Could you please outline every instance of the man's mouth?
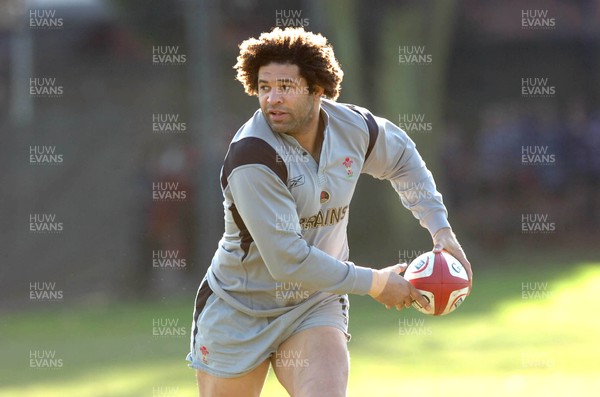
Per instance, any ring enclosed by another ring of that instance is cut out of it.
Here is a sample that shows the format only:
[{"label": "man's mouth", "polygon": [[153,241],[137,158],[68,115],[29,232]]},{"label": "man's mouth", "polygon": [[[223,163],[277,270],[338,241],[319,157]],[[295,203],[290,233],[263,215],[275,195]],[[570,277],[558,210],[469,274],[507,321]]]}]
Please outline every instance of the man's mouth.
[{"label": "man's mouth", "polygon": [[280,121],[286,118],[288,114],[288,113],[282,111],[276,110],[269,110],[268,113],[272,121]]}]

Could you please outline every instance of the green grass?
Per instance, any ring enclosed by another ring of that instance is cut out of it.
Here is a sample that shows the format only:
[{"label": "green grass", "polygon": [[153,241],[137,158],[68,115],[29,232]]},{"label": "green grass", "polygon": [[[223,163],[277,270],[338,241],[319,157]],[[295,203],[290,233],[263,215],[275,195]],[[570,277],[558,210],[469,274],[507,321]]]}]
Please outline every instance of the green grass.
[{"label": "green grass", "polygon": [[[518,257],[505,258],[510,265],[476,273],[475,290],[456,313],[437,318],[422,315],[413,310],[389,311],[369,298],[351,296],[351,368],[349,396],[429,396],[558,396],[591,395],[593,390],[600,391],[600,345],[597,341],[600,330],[600,318],[597,313],[600,302],[600,264],[589,262],[570,263],[548,255],[527,263],[520,263]],[[196,396],[194,373],[183,361],[188,349],[191,300],[156,303],[133,303],[87,308],[61,308],[0,316],[0,397],[138,397],[142,396],[163,397]],[[29,354],[33,350],[54,352],[63,364],[57,368],[30,368]],[[177,321],[184,334],[164,337],[152,335],[153,323],[156,319]],[[522,283],[546,282],[546,289],[533,299],[523,299]],[[286,396],[285,392],[270,372],[263,396]]]}]

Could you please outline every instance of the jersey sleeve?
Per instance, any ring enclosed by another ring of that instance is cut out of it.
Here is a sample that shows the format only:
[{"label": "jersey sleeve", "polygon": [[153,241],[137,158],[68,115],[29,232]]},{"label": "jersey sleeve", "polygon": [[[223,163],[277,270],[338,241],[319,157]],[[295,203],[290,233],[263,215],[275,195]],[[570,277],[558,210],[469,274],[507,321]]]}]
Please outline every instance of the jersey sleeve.
[{"label": "jersey sleeve", "polygon": [[437,191],[434,179],[417,150],[415,144],[402,129],[387,120],[374,116],[378,129],[374,144],[365,161],[362,171],[379,179],[389,180],[400,197],[402,203],[432,235],[441,228],[450,226],[447,219],[447,211],[443,203],[441,194]]},{"label": "jersey sleeve", "polygon": [[297,213],[296,205],[292,195],[281,179],[265,165],[254,164],[241,166],[232,171],[228,179],[229,186],[234,203],[260,254],[270,274],[275,280],[283,282],[301,282],[304,289],[340,293],[367,294],[371,286],[372,272],[370,268],[357,266],[350,262],[343,262],[310,245],[303,239]]}]

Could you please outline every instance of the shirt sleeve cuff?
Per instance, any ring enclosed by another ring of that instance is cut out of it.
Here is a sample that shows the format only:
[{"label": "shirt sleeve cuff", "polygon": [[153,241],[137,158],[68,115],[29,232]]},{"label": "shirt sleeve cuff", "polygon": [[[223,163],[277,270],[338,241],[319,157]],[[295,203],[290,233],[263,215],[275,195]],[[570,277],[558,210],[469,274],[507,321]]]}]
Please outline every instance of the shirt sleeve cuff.
[{"label": "shirt sleeve cuff", "polygon": [[356,275],[354,287],[350,293],[360,295],[366,295],[370,292],[372,282],[373,272],[371,268],[358,266],[355,265],[355,269]]},{"label": "shirt sleeve cuff", "polygon": [[446,227],[451,227],[447,219],[445,211],[436,211],[424,217],[421,223],[425,228],[427,228],[431,235],[432,236],[439,230]]}]

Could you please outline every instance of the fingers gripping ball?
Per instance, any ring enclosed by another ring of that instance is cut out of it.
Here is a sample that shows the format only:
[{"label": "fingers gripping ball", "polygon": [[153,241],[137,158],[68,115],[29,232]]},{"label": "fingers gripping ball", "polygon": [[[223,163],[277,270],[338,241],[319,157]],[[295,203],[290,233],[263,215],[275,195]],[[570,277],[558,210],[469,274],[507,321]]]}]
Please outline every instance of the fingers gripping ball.
[{"label": "fingers gripping ball", "polygon": [[447,252],[438,253],[428,252],[421,255],[412,261],[406,270],[404,277],[429,301],[432,310],[428,311],[420,306],[417,302],[413,302],[413,307],[425,314],[434,315],[445,315],[455,310],[464,300],[469,292],[469,282],[466,270],[459,261]]}]

